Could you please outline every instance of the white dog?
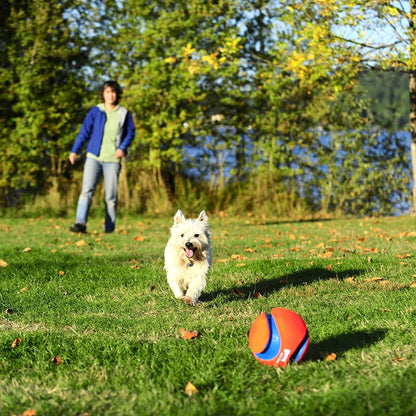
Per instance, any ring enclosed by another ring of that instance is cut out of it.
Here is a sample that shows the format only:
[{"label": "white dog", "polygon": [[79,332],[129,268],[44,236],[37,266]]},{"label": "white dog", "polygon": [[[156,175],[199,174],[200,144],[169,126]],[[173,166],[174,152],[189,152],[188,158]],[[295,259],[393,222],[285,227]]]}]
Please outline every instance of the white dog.
[{"label": "white dog", "polygon": [[186,219],[181,210],[178,210],[174,217],[174,223],[171,229],[171,236],[165,249],[165,265],[164,267],[167,272],[167,281],[176,298],[183,299],[185,303],[194,306],[206,285],[206,277],[212,263],[212,251],[210,242],[211,236],[211,232],[209,228],[208,218],[204,210],[202,211],[197,219]]}]

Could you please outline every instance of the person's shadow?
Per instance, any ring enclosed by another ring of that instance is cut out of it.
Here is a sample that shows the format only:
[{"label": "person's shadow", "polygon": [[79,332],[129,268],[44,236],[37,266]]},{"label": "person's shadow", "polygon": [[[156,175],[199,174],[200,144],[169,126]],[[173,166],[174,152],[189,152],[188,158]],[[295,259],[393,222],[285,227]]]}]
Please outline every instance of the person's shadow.
[{"label": "person's shadow", "polygon": [[[267,297],[274,293],[279,291],[284,287],[288,287],[304,286],[312,283],[316,281],[320,281],[332,279],[342,280],[352,276],[356,277],[364,272],[357,270],[346,270],[338,272],[333,272],[325,268],[314,267],[283,275],[284,276],[269,278],[260,278],[254,283],[241,283],[235,286],[203,293],[200,299],[203,302],[211,301],[218,297],[226,301],[234,301],[238,300],[243,301],[249,298],[258,297]],[[280,270],[276,274],[282,272]]]}]

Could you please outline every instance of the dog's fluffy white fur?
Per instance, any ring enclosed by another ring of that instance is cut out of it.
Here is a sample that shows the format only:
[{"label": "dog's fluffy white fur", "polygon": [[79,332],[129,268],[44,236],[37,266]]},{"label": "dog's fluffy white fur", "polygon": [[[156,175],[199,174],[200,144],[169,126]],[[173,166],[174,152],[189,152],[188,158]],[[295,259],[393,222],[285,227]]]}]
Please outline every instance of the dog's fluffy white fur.
[{"label": "dog's fluffy white fur", "polygon": [[171,229],[171,235],[164,252],[165,262],[165,269],[167,273],[167,281],[176,298],[183,299],[185,303],[195,306],[201,293],[205,289],[206,283],[206,277],[212,263],[211,234],[209,226],[208,218],[204,210],[200,213],[197,219],[186,219],[181,210],[178,210],[174,217],[174,223]]}]

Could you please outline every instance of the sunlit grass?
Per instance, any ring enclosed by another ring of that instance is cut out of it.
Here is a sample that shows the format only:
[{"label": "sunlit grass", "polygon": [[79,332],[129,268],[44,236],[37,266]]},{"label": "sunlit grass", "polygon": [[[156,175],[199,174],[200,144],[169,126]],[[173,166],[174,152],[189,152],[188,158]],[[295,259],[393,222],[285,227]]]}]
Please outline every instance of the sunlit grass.
[{"label": "sunlit grass", "polygon": [[[38,415],[145,415],[149,414],[180,415],[303,415],[307,414],[364,415],[413,415],[416,404],[413,388],[416,382],[416,311],[415,264],[416,228],[411,217],[377,219],[298,222],[271,218],[210,218],[213,235],[214,262],[206,289],[195,309],[174,298],[167,284],[163,267],[163,250],[169,236],[172,218],[120,218],[116,234],[101,234],[102,223],[92,218],[87,236],[69,233],[70,219],[4,219],[0,221],[0,308],[0,414],[9,416],[32,410]],[[303,362],[280,369],[265,367],[255,360],[248,346],[247,332],[258,314],[274,307],[290,308],[300,314],[307,324],[312,341]],[[180,328],[199,331],[196,339],[184,340],[181,336]],[[184,388],[190,380],[199,392],[188,398]],[[337,360],[329,361],[325,358],[333,352]],[[15,338],[21,338],[21,343],[12,349]]]}]

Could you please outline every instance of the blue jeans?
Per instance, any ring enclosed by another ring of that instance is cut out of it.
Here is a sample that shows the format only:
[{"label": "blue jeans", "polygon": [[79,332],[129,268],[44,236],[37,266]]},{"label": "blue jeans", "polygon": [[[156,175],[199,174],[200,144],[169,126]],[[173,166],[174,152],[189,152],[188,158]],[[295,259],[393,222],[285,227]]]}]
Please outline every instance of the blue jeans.
[{"label": "blue jeans", "polygon": [[103,175],[105,192],[105,232],[113,232],[115,228],[118,194],[118,180],[121,168],[121,163],[117,162],[102,162],[92,158],[87,157],[85,163],[83,175],[82,190],[78,201],[78,205],[76,215],[76,223],[86,225],[91,204],[95,189],[102,174]]}]

